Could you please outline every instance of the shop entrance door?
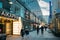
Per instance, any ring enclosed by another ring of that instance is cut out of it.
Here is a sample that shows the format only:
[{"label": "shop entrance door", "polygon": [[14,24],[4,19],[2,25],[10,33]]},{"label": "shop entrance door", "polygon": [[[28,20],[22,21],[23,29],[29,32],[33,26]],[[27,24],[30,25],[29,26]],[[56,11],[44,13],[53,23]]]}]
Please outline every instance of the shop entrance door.
[{"label": "shop entrance door", "polygon": [[3,33],[3,24],[0,24],[0,33]]},{"label": "shop entrance door", "polygon": [[9,35],[11,34],[11,23],[6,23],[6,34]]}]

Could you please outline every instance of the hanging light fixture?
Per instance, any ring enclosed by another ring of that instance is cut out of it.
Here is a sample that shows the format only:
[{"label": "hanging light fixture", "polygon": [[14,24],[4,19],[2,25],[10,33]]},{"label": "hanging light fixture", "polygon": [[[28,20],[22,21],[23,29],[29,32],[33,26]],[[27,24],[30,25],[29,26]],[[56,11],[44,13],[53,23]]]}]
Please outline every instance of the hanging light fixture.
[{"label": "hanging light fixture", "polygon": [[9,4],[13,4],[14,3],[10,1]]},{"label": "hanging light fixture", "polygon": [[13,4],[14,3],[10,0],[8,0],[9,4]]}]

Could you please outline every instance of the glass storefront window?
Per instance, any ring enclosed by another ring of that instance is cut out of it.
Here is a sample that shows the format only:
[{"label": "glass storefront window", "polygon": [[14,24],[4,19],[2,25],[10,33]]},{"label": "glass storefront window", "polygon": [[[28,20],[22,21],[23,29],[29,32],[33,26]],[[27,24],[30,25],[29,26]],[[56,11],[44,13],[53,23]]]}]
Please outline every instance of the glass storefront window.
[{"label": "glass storefront window", "polygon": [[0,24],[0,33],[3,33],[3,24]]},{"label": "glass storefront window", "polygon": [[24,18],[25,16],[24,17],[25,11],[26,10],[22,7],[21,9],[20,16]]},{"label": "glass storefront window", "polygon": [[25,18],[28,20],[30,20],[30,12],[27,10],[25,10]]},{"label": "glass storefront window", "polygon": [[2,2],[0,2],[0,8],[2,8]]},{"label": "glass storefront window", "polygon": [[36,23],[38,23],[38,18],[36,18]]},{"label": "glass storefront window", "polygon": [[30,14],[30,19],[33,21],[35,21],[35,16],[32,14]]},{"label": "glass storefront window", "polygon": [[1,29],[0,27],[0,31],[1,33]]}]

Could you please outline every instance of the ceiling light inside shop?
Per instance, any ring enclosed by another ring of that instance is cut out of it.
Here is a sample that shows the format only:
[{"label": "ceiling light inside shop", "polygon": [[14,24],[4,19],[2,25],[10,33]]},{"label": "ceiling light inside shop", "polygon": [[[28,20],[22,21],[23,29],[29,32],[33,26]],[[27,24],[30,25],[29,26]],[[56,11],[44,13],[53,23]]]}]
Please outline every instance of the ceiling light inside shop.
[{"label": "ceiling light inside shop", "polygon": [[9,2],[9,4],[13,4],[13,2]]}]

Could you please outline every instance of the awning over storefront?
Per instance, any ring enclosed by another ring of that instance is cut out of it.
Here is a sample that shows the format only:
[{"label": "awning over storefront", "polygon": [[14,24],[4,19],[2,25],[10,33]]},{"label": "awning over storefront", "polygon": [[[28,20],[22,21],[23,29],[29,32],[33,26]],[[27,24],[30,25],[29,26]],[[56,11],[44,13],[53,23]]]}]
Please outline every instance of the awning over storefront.
[{"label": "awning over storefront", "polygon": [[13,20],[14,21],[18,19],[14,19],[5,17],[0,16],[0,20],[2,17],[2,19]]}]

